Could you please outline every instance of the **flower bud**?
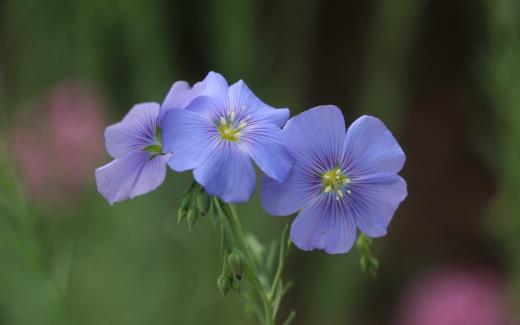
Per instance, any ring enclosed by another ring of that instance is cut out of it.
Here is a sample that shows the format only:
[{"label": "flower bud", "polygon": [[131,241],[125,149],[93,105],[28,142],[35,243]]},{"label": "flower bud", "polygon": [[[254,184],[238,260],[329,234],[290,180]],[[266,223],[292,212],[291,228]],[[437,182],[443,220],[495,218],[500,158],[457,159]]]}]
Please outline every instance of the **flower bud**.
[{"label": "flower bud", "polygon": [[199,216],[199,214],[197,210],[192,208],[193,209],[188,210],[187,217],[188,227],[191,228],[194,226]]},{"label": "flower bud", "polygon": [[232,284],[230,279],[229,277],[224,275],[220,275],[217,280],[217,285],[219,289],[224,296],[226,296],[230,289]]},{"label": "flower bud", "polygon": [[191,203],[191,193],[190,191],[189,195],[184,195],[181,200],[180,204],[180,208],[185,209],[187,210],[189,207]]},{"label": "flower bud", "polygon": [[178,223],[182,222],[186,216],[187,214],[187,213],[186,209],[182,208],[179,208],[178,211]]},{"label": "flower bud", "polygon": [[242,255],[240,251],[236,249],[234,249],[232,253],[228,256],[228,264],[230,268],[231,271],[235,273],[240,273],[240,272],[242,268]]},{"label": "flower bud", "polygon": [[196,201],[198,210],[204,215],[208,212],[209,204],[209,200],[208,196],[203,189],[201,189],[197,192]]}]

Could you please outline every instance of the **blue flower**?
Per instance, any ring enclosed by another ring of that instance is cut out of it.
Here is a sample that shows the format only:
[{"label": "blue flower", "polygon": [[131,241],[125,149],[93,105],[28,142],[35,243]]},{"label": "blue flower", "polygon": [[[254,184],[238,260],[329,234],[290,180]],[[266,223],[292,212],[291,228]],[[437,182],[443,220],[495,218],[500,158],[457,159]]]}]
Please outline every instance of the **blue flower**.
[{"label": "blue flower", "polygon": [[174,171],[183,171],[192,169],[195,180],[204,187],[208,194],[216,196],[229,203],[243,202],[249,199],[255,187],[256,177],[252,159],[262,171],[274,179],[281,181],[285,179],[291,168],[292,163],[290,157],[281,144],[281,128],[289,117],[289,109],[276,109],[267,105],[255,96],[242,80],[230,86],[222,76],[216,73],[211,73],[214,78],[211,86],[207,87],[204,95],[195,99],[184,109],[173,109],[166,113],[163,122],[163,137],[165,150],[174,154],[168,163]]},{"label": "blue flower", "polygon": [[213,74],[208,74],[207,78],[191,87],[187,82],[179,81],[174,83],[161,105],[154,103],[144,103],[135,105],[123,119],[122,121],[108,127],[105,132],[106,150],[115,160],[95,170],[98,190],[111,204],[141,195],[156,189],[164,181],[167,168],[167,161],[172,157],[171,153],[163,150],[161,140],[161,119],[167,111],[174,108],[184,108],[197,96],[201,95],[210,90],[213,82]]},{"label": "blue flower", "polygon": [[405,161],[404,152],[390,132],[380,120],[374,117],[363,116],[356,120],[346,132],[344,119],[340,110],[334,106],[321,106],[309,110],[290,119],[282,131],[283,144],[295,161],[292,171],[285,181],[281,183],[269,177],[264,178],[261,188],[261,197],[264,208],[273,215],[287,215],[300,211],[291,227],[291,240],[302,250],[322,249],[329,253],[344,253],[350,250],[356,238],[357,227],[370,238],[384,236],[395,211],[407,195],[406,182],[397,174],[401,169]]}]

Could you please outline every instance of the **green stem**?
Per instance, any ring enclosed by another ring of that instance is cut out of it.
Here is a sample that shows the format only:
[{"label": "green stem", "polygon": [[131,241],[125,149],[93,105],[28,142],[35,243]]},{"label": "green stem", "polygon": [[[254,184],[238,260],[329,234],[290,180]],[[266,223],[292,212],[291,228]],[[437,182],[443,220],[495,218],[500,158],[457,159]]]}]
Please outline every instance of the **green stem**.
[{"label": "green stem", "polygon": [[[240,223],[238,215],[235,210],[230,204],[222,203],[214,196],[213,200],[218,212],[221,217],[221,223],[225,221],[229,225],[234,241],[242,251],[246,258],[245,271],[247,277],[253,286],[257,295],[260,299],[263,305],[264,313],[264,317],[263,321],[265,325],[275,325],[275,316],[273,311],[271,294],[266,292],[266,291],[262,286],[258,274],[258,269],[246,241],[245,236]],[[278,283],[281,275],[281,269],[275,278]],[[275,287],[274,282],[272,287]]]},{"label": "green stem", "polygon": [[282,258],[281,257],[278,266],[273,282],[271,289],[268,295],[268,299],[272,302],[272,301],[277,289],[280,282],[281,276],[283,270],[284,264],[282,260]]}]

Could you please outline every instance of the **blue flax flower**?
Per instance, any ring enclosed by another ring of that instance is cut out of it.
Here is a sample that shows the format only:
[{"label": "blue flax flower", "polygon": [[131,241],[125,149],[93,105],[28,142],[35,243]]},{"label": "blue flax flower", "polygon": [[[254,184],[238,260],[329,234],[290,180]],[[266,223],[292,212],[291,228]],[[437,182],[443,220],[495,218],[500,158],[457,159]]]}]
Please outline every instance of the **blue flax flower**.
[{"label": "blue flax flower", "polygon": [[183,108],[187,105],[197,96],[203,94],[211,83],[213,77],[210,73],[203,81],[196,83],[192,88],[187,82],[179,81],[174,83],[161,105],[154,103],[144,103],[135,105],[121,121],[108,127],[105,132],[106,150],[115,160],[95,170],[98,190],[111,204],[141,195],[156,189],[165,179],[167,162],[173,154],[163,151],[161,140],[161,120],[165,113],[172,108]]},{"label": "blue flax flower", "polygon": [[300,211],[291,227],[291,240],[302,250],[322,249],[329,253],[344,253],[350,250],[356,238],[357,227],[369,237],[379,237],[385,235],[389,224],[397,208],[407,195],[406,183],[398,174],[405,161],[405,155],[394,137],[379,119],[368,116],[363,116],[353,122],[347,132],[342,112],[336,106],[321,106],[309,110],[290,119],[285,126],[282,133],[283,144],[295,161],[292,171],[285,181],[281,183],[269,177],[265,177],[261,188],[261,197],[264,208],[273,215],[287,215]]},{"label": "blue flax flower", "polygon": [[249,199],[255,187],[256,177],[252,159],[262,171],[274,179],[281,181],[285,179],[291,169],[292,161],[281,143],[281,128],[289,117],[289,109],[276,109],[267,105],[255,96],[242,80],[230,86],[222,76],[212,72],[214,82],[206,88],[205,95],[195,99],[184,109],[173,109],[166,113],[163,122],[163,137],[165,150],[174,154],[168,165],[175,171],[183,171],[192,169],[195,180],[204,187],[208,194],[219,197],[226,202],[243,202]]}]

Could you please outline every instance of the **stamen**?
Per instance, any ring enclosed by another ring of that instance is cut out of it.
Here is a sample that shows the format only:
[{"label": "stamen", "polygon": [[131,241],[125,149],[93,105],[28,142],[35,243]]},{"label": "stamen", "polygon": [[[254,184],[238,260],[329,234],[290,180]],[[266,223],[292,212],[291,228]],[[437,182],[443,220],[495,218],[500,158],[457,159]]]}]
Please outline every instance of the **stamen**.
[{"label": "stamen", "polygon": [[239,120],[237,122],[237,114],[235,110],[231,110],[223,116],[219,117],[217,124],[217,128],[220,134],[221,139],[233,142],[239,141],[243,130],[249,125],[245,121],[245,119]]},{"label": "stamen", "polygon": [[351,182],[351,181],[343,172],[340,167],[337,167],[329,170],[322,174],[322,184],[324,193],[328,193],[332,192],[332,193],[336,194],[336,200],[340,201],[339,200],[344,197],[344,190],[349,194],[352,192],[348,189],[344,189],[347,184]]}]

